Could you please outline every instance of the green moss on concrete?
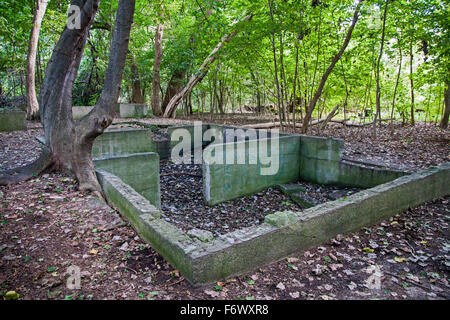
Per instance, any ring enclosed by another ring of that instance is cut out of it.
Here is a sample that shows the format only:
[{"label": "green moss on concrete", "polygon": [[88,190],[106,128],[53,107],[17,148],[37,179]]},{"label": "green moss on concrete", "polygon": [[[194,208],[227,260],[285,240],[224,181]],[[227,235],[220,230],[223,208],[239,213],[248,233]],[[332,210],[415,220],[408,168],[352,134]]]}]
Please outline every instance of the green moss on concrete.
[{"label": "green moss on concrete", "polygon": [[120,104],[119,107],[120,117],[123,118],[144,118],[147,116],[148,112],[148,106],[144,104]]},{"label": "green moss on concrete", "polygon": [[157,153],[142,153],[140,154],[135,154],[103,158],[94,160],[96,168],[102,170],[109,172],[119,177],[123,182],[127,184],[158,208],[161,206],[160,199],[160,188],[159,165],[159,157]]},{"label": "green moss on concrete", "polygon": [[[244,141],[233,143],[210,145],[206,149],[203,161],[203,190],[206,203],[212,205],[229,200],[258,192],[272,186],[282,183],[290,182],[298,180],[300,167],[300,142],[298,136],[279,137],[279,149],[277,154],[278,170],[272,175],[261,175],[262,169],[269,166],[262,163],[260,158],[255,158],[256,165],[251,163],[250,157],[258,154],[258,149],[249,152],[249,150],[260,141]],[[211,148],[223,148],[224,164],[217,164],[211,163]],[[235,153],[234,164],[227,164],[227,149],[228,145],[234,147]],[[238,164],[236,156],[243,149],[246,155],[245,164]],[[266,139],[268,142],[268,150],[270,150],[271,139]]]},{"label": "green moss on concrete", "polygon": [[73,106],[72,109],[73,120],[78,120],[82,118],[88,114],[94,107],[95,106]]},{"label": "green moss on concrete", "polygon": [[288,211],[285,211],[281,212],[277,212],[273,214],[270,214],[266,216],[264,222],[274,226],[277,227],[282,227],[290,224],[296,221],[298,218],[295,213]]},{"label": "green moss on concrete", "polygon": [[158,151],[156,146],[152,139],[151,133],[149,129],[114,129],[112,130],[108,130],[98,137],[96,139],[94,143],[92,152],[93,158],[97,158],[109,156],[115,156],[139,153],[154,152]]}]

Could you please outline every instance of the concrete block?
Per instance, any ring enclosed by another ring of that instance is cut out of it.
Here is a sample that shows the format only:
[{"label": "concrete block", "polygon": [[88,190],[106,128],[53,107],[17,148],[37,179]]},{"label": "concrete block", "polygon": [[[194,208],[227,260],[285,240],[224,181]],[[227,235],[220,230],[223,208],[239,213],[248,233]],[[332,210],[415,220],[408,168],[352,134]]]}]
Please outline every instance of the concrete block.
[{"label": "concrete block", "polygon": [[82,118],[88,114],[94,107],[95,106],[73,106],[72,109],[73,120],[78,120]]},{"label": "concrete block", "polygon": [[143,153],[139,154],[135,154],[109,157],[94,160],[96,169],[108,172],[120,178],[123,182],[131,187],[157,208],[161,208],[160,195],[159,157],[157,153]]},{"label": "concrete block", "polygon": [[144,118],[147,116],[148,112],[148,106],[144,104],[120,104],[120,117],[123,118]]},{"label": "concrete block", "polygon": [[20,110],[0,110],[0,132],[4,132],[17,131],[27,130],[26,117],[26,113]]}]

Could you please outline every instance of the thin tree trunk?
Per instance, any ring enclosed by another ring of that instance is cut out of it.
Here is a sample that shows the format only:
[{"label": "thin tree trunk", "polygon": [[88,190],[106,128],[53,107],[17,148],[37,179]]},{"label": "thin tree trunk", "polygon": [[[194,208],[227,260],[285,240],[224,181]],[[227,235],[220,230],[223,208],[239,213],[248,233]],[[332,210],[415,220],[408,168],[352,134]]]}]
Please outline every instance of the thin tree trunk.
[{"label": "thin tree trunk", "polygon": [[[156,30],[155,39],[155,52],[153,72],[152,87],[152,95],[151,104],[154,116],[161,116],[162,113],[159,94],[160,80],[160,67],[162,59],[162,41],[164,29],[164,24],[161,20],[157,26]],[[163,18],[163,14],[162,12],[159,14],[160,18]]]},{"label": "thin tree trunk", "polygon": [[339,61],[347,46],[351,38],[353,30],[357,22],[360,9],[364,0],[363,0],[358,3],[354,13],[352,22],[342,46],[338,53],[335,55],[330,65],[323,75],[318,87],[307,109],[307,111],[303,120],[302,132],[306,134],[308,127],[308,123],[315,108],[316,104],[320,97],[323,89],[328,78],[337,62]]},{"label": "thin tree trunk", "polygon": [[290,122],[288,103],[288,100],[287,95],[288,97],[286,79],[284,64],[284,49],[282,32],[280,32],[280,64],[282,84],[281,88],[282,100],[282,111],[286,122],[288,126]]},{"label": "thin tree trunk", "polygon": [[[273,54],[274,70],[274,74],[277,92],[277,107],[279,120],[281,128],[283,128],[283,122],[280,103],[281,104],[280,90],[280,86],[278,78],[278,70],[276,54],[275,34],[276,33],[272,32],[272,48]],[[269,0],[268,1],[268,3],[270,11],[270,15],[272,23],[274,23],[273,8],[272,9],[273,3],[273,1]]]},{"label": "thin tree trunk", "polygon": [[387,14],[388,4],[388,0],[385,1],[385,6],[383,15],[382,32],[380,49],[378,58],[377,63],[376,84],[377,85],[376,90],[376,112],[374,122],[374,132],[376,135],[377,118],[380,119],[379,124],[381,124],[381,98],[380,77],[380,64],[383,52],[385,33],[385,27]]},{"label": "thin tree trunk", "polygon": [[414,110],[415,106],[414,97],[414,92],[413,73],[413,59],[414,59],[413,55],[413,51],[412,40],[410,42],[410,48],[409,52],[410,58],[410,79],[411,99],[411,105],[410,109],[411,123],[414,127],[415,122],[414,117]]},{"label": "thin tree trunk", "polygon": [[36,56],[40,30],[42,21],[48,4],[48,0],[36,0],[36,10],[33,19],[33,24],[30,36],[28,48],[26,79],[25,83],[26,87],[27,117],[30,120],[39,118],[39,106],[36,93],[35,82],[35,76]]},{"label": "thin tree trunk", "polygon": [[[174,117],[176,113],[175,112],[177,106],[184,97],[188,95],[191,90],[205,77],[208,72],[210,67],[218,57],[219,50],[235,36],[239,31],[233,31],[233,32],[222,38],[203,63],[198,69],[195,74],[191,76],[186,86],[171,99],[166,108],[163,115],[165,118],[170,117]],[[253,13],[243,18],[240,22],[249,21],[253,18]]]},{"label": "thin tree trunk", "polygon": [[398,87],[401,74],[402,62],[402,53],[400,41],[398,41],[399,49],[399,53],[400,57],[399,62],[399,67],[396,80],[393,96],[392,106],[391,111],[391,131],[393,130],[394,112],[396,97],[396,95]]},{"label": "thin tree trunk", "polygon": [[448,127],[448,124],[450,112],[450,83],[448,82],[446,82],[446,87],[444,93],[444,106],[445,104],[444,114],[441,120],[440,124],[440,128],[445,129],[449,128]]}]

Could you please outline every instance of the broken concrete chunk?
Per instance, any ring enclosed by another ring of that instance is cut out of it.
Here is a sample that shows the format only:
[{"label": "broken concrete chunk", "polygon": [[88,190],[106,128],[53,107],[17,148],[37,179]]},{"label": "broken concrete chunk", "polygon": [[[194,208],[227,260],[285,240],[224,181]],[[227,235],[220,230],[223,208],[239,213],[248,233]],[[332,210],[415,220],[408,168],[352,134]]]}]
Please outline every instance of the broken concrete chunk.
[{"label": "broken concrete chunk", "polygon": [[348,196],[349,192],[348,190],[336,190],[327,195],[327,199],[328,198],[331,200],[335,200]]},{"label": "broken concrete chunk", "polygon": [[293,193],[306,191],[306,189],[302,186],[298,184],[290,183],[286,184],[280,184],[276,186],[280,189],[280,191],[283,193],[289,195]]},{"label": "broken concrete chunk", "polygon": [[267,223],[272,225],[276,227],[282,227],[287,225],[293,223],[298,220],[298,218],[295,214],[295,213],[288,211],[284,211],[282,212],[277,212],[273,214],[270,214],[265,217],[265,223]]},{"label": "broken concrete chunk", "polygon": [[204,242],[209,242],[213,240],[214,240],[214,234],[209,231],[195,228],[190,230],[186,233],[192,238],[196,238],[201,241]]},{"label": "broken concrete chunk", "polygon": [[308,208],[313,207],[318,204],[315,199],[302,192],[298,192],[290,195],[291,199],[300,205],[305,208]]}]

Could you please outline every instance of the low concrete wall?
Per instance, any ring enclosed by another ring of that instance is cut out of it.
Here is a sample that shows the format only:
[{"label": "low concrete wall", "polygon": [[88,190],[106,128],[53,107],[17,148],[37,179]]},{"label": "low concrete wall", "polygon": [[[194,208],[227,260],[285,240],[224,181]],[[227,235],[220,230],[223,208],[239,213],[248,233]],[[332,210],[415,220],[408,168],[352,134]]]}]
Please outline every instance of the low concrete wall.
[{"label": "low concrete wall", "polygon": [[72,109],[73,120],[78,120],[82,118],[90,112],[94,107],[95,106],[73,106]]},{"label": "low concrete wall", "polygon": [[153,205],[159,208],[161,207],[160,198],[160,182],[159,157],[157,153],[151,152],[147,153],[134,154],[110,157],[98,158],[94,161],[96,169],[106,171],[115,175],[121,179],[125,183],[131,187],[149,201]]},{"label": "low concrete wall", "polygon": [[370,188],[386,182],[391,181],[407,174],[406,172],[383,168],[376,168],[366,165],[349,163],[342,159],[342,152],[344,141],[341,139],[306,136],[300,136],[301,143],[300,160],[300,177],[302,180],[320,184],[327,184],[348,186],[362,188]]},{"label": "low concrete wall", "polygon": [[5,132],[24,130],[27,130],[26,117],[26,113],[22,111],[18,110],[0,110],[0,132],[6,131]]},{"label": "low concrete wall", "polygon": [[120,117],[123,118],[144,118],[147,116],[148,112],[148,106],[144,104],[120,104]]},{"label": "low concrete wall", "polygon": [[[298,136],[285,136],[278,139],[279,148],[276,148],[276,153],[269,155],[271,159],[277,162],[271,164],[279,169],[272,174],[262,175],[263,169],[269,166],[263,163],[259,153],[261,149],[260,143],[267,143],[267,150],[270,152],[273,139],[267,139],[248,141],[233,142],[222,144],[212,144],[205,149],[203,160],[203,192],[205,201],[208,205],[212,205],[246,195],[252,194],[278,184],[299,180],[300,160],[300,140]],[[220,152],[221,148],[223,151],[223,164],[217,164],[212,162],[212,153]],[[239,164],[237,155],[242,152],[245,154],[245,164]],[[231,158],[231,163],[227,158],[230,154],[229,149],[235,150]]]}]

